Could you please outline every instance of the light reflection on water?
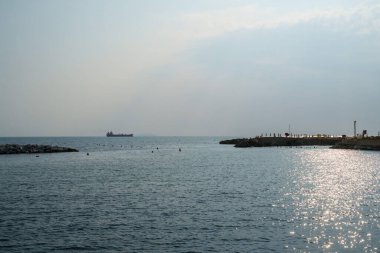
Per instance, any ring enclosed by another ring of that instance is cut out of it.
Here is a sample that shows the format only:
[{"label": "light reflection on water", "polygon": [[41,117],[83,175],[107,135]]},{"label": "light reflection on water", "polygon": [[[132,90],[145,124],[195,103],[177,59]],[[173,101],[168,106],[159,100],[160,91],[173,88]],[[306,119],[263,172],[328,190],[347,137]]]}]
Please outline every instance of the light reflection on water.
[{"label": "light reflection on water", "polygon": [[147,137],[125,138],[88,137],[82,138],[0,138],[0,144],[8,142],[50,144],[78,148],[82,152],[62,154],[45,154],[37,158],[33,155],[0,156],[0,252],[50,252],[54,251],[69,252],[75,251],[116,252],[345,252],[379,252],[380,244],[380,153],[308,147],[298,148],[264,148],[238,149],[218,144],[218,137]]},{"label": "light reflection on water", "polygon": [[295,192],[288,191],[286,195],[291,198],[294,212],[293,217],[290,222],[294,223],[294,235],[304,238],[310,245],[314,245],[323,250],[332,251],[342,249],[364,252],[379,252],[378,245],[380,225],[379,218],[379,191],[378,187],[380,178],[378,159],[372,159],[379,153],[341,150],[320,149],[316,152],[315,150],[308,152],[304,150],[298,153],[299,158],[292,171],[293,182]]}]

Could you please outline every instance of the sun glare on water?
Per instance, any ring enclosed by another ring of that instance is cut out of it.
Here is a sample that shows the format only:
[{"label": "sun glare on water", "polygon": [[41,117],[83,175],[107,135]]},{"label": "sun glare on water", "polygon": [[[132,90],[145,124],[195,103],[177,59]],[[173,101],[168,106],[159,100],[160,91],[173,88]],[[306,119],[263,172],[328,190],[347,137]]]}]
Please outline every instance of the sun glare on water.
[{"label": "sun glare on water", "polygon": [[319,248],[331,250],[342,248],[367,252],[378,252],[378,238],[374,238],[371,231],[380,231],[379,217],[374,214],[379,214],[379,202],[379,194],[378,183],[380,179],[379,169],[380,167],[378,154],[371,152],[345,151],[325,149],[321,149],[315,152],[299,152],[300,167],[296,165],[292,173],[295,192],[289,192],[288,196],[292,199],[294,211],[293,218],[290,222],[294,223],[294,233],[304,238],[310,245],[318,245]]}]

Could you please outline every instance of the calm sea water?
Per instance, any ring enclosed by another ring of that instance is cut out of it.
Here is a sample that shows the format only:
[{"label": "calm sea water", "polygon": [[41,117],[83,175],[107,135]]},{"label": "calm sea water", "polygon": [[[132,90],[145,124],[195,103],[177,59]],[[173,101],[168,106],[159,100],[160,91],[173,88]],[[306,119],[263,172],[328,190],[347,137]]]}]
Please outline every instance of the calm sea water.
[{"label": "calm sea water", "polygon": [[38,158],[34,155],[0,155],[0,252],[73,252],[78,251],[117,252],[334,252],[380,252],[380,152],[340,150],[331,150],[327,148],[258,148],[240,149],[217,144],[223,138],[209,137],[138,137],[128,138],[85,137],[79,138],[0,138],[0,143],[28,143],[61,145],[80,149],[80,153],[42,154]]}]

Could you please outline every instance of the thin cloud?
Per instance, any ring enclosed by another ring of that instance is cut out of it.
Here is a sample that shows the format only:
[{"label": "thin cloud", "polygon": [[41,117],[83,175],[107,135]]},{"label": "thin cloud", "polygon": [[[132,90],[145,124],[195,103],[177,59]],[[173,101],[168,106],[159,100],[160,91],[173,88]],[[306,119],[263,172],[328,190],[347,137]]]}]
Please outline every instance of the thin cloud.
[{"label": "thin cloud", "polygon": [[[362,5],[352,7],[308,10],[296,12],[286,12],[282,9],[258,7],[254,5],[250,5],[232,8],[202,12],[195,12],[186,14],[178,17],[178,22],[174,26],[166,24],[154,33],[148,34],[146,39],[132,46],[133,50],[129,50],[129,56],[122,59],[130,59],[122,64],[116,64],[118,66],[127,66],[128,72],[130,77],[135,76],[140,77],[145,75],[146,71],[164,66],[175,62],[181,57],[183,52],[192,46],[195,41],[221,36],[233,32],[242,30],[251,31],[262,29],[274,29],[282,27],[289,27],[314,22],[327,27],[332,30],[342,31],[342,29],[354,34],[370,34],[380,31],[380,4],[368,5]],[[108,64],[111,66],[115,66],[115,64]]]},{"label": "thin cloud", "polygon": [[211,37],[220,36],[226,33],[242,30],[273,29],[286,26],[292,26],[304,23],[313,22],[318,22],[324,25],[330,25],[334,30],[334,26],[343,25],[347,28],[353,29],[356,33],[368,33],[380,31],[380,4],[373,5],[362,5],[346,8],[319,9],[295,12],[284,12],[280,9],[270,8],[259,8],[254,5],[250,5],[234,8],[187,14],[182,17],[185,28],[182,33],[190,39],[199,39]]}]

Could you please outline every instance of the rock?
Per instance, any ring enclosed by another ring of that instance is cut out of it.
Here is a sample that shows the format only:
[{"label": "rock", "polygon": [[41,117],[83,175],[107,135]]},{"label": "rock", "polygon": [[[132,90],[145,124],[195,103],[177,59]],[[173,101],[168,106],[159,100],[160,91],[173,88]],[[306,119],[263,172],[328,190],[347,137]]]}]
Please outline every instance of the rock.
[{"label": "rock", "polygon": [[247,140],[249,139],[243,138],[239,138],[241,139],[237,139],[223,140],[218,143],[221,144],[231,144],[235,145],[243,141]]},{"label": "rock", "polygon": [[4,145],[0,145],[0,154],[15,154],[36,153],[48,153],[69,152],[78,152],[78,150],[76,149],[65,147],[54,146],[48,145],[37,145],[29,144],[25,145],[11,144],[6,144]]},{"label": "rock", "polygon": [[241,141],[237,143],[236,143],[234,147],[242,148],[251,147],[258,147],[262,146],[262,144],[258,142],[259,141],[255,138],[250,138],[252,139],[244,139]]}]

